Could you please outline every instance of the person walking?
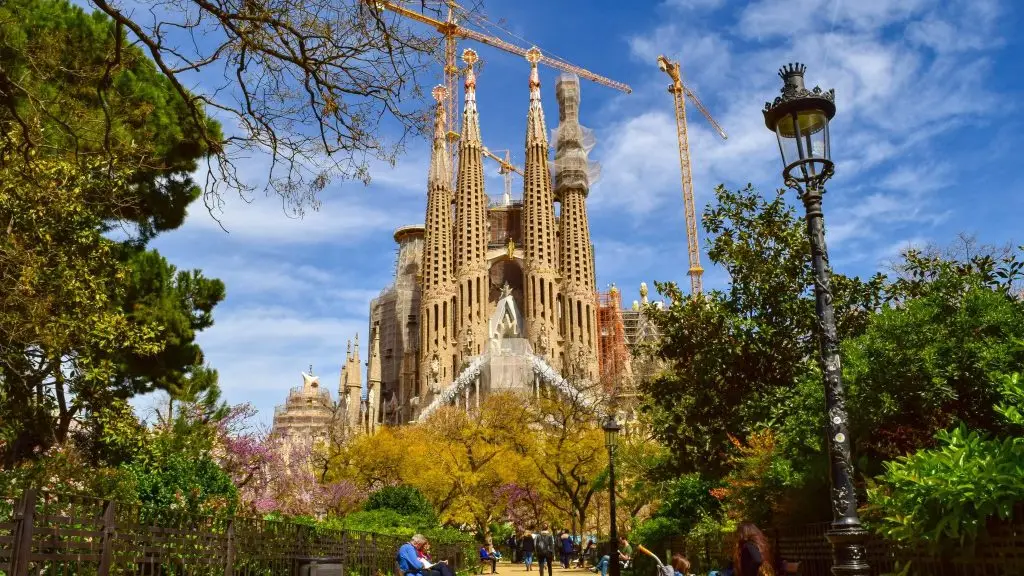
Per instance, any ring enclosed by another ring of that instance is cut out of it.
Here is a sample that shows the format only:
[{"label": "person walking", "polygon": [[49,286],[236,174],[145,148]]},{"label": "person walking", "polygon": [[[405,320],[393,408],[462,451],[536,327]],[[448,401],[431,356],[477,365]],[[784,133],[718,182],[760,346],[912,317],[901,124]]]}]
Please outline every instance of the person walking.
[{"label": "person walking", "polygon": [[736,532],[737,542],[734,554],[734,560],[737,576],[758,576],[762,565],[773,566],[770,547],[764,535],[753,523],[743,523],[738,526]]},{"label": "person walking", "polygon": [[517,536],[517,531],[513,530],[513,531],[506,540],[506,546],[508,547],[510,555],[510,561],[513,563],[517,563],[521,561],[521,554],[519,550],[519,542]]},{"label": "person walking", "polygon": [[562,530],[560,537],[560,557],[563,568],[567,570],[570,566],[570,559],[575,546],[571,536],[567,530]]},{"label": "person walking", "polygon": [[543,576],[545,563],[547,565],[548,571],[548,576],[552,576],[553,570],[553,561],[556,548],[555,540],[549,525],[545,525],[541,532],[535,540],[535,549],[538,561],[540,576]]},{"label": "person walking", "polygon": [[530,572],[534,560],[535,544],[535,540],[532,531],[525,531],[521,537],[519,542],[525,566],[527,572]]}]

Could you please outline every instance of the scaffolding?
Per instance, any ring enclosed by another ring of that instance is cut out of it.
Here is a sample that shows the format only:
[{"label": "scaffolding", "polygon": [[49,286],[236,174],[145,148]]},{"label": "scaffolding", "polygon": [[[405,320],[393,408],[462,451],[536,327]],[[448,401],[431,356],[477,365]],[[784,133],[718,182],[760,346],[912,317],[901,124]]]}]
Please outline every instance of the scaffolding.
[{"label": "scaffolding", "polygon": [[608,292],[597,292],[598,307],[597,320],[599,371],[601,380],[610,385],[618,385],[628,380],[631,374],[631,367],[630,356],[627,346],[621,303],[621,295],[617,288],[613,285]]}]

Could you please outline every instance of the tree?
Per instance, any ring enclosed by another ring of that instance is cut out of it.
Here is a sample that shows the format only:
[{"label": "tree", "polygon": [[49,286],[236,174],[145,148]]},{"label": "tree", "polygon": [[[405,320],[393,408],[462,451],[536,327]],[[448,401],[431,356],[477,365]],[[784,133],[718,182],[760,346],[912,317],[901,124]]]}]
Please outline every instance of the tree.
[{"label": "tree", "polygon": [[[181,225],[188,205],[201,194],[190,175],[208,150],[198,131],[188,129],[191,112],[172,85],[137,48],[125,45],[123,35],[113,34],[109,18],[87,14],[65,2],[14,0],[0,7],[0,167],[4,182],[0,220],[5,223],[0,266],[5,301],[0,330],[0,381],[12,391],[1,400],[7,440],[0,456],[6,469],[66,440],[72,424],[113,400],[161,389],[176,395],[201,392],[216,382],[194,340],[197,332],[212,325],[212,308],[225,297],[223,284],[196,271],[179,271],[144,245],[157,233]],[[217,123],[208,122],[209,134],[220,134]]]},{"label": "tree", "polygon": [[521,397],[510,394],[494,394],[485,399],[476,413],[469,413],[456,407],[445,407],[433,414],[424,424],[428,431],[433,455],[432,462],[441,474],[439,478],[446,481],[448,492],[437,507],[443,521],[455,524],[472,524],[479,535],[486,536],[495,520],[504,516],[507,502],[499,489],[504,485],[517,482],[526,468],[521,455],[521,447],[526,445],[527,432],[522,425],[526,418],[526,406]]},{"label": "tree", "polygon": [[608,465],[607,452],[604,443],[604,435],[598,424],[593,403],[586,401],[593,391],[582,388],[567,394],[554,394],[542,397],[534,414],[533,424],[542,432],[536,437],[536,447],[529,451],[538,472],[546,485],[549,505],[558,510],[576,527],[586,527],[588,511],[596,493],[607,485],[605,476]]},{"label": "tree", "polygon": [[[103,217],[103,227],[120,228],[129,221],[142,243],[163,230],[176,229],[184,220],[187,206],[201,194],[190,175],[198,169],[197,161],[209,153],[208,141],[223,139],[219,124],[207,118],[201,108],[191,109],[177,89],[110,19],[100,14],[89,14],[63,0],[11,0],[0,7],[0,163],[27,162],[36,157],[104,156],[111,170],[120,162],[133,193],[111,201],[99,192],[89,199]],[[202,121],[207,139],[195,123]]]},{"label": "tree", "polygon": [[118,351],[124,354],[155,355],[160,349],[157,327],[135,324],[118,304],[126,292],[123,280],[131,271],[118,257],[117,246],[104,237],[99,214],[89,208],[86,198],[104,191],[113,201],[130,194],[127,178],[121,173],[110,174],[97,158],[82,165],[70,161],[41,158],[32,164],[0,166],[0,212],[7,222],[0,249],[0,297],[3,301],[0,325],[0,379],[6,392],[0,405],[0,419],[6,443],[2,461],[6,467],[64,440],[76,413],[100,407],[113,398],[130,396],[132,391],[114,392],[107,386],[119,373],[106,351]]},{"label": "tree", "polygon": [[[679,456],[671,465],[679,473],[702,471],[717,478],[730,469],[729,456],[733,449],[730,434],[742,441],[770,419],[781,401],[786,402],[795,381],[814,367],[808,360],[816,357],[815,319],[809,248],[803,221],[785,201],[782,191],[765,200],[750,186],[734,192],[719,186],[716,190],[716,203],[705,210],[703,225],[708,235],[708,257],[731,275],[728,290],[708,292],[701,297],[684,296],[675,284],[656,284],[670,302],[663,311],[651,305],[647,311],[661,334],[655,353],[667,366],[656,378],[640,382],[639,388],[645,399],[642,409],[647,413],[655,436]],[[871,314],[883,300],[884,277],[877,275],[866,281],[834,273],[832,287],[840,338],[861,334]]]},{"label": "tree", "polygon": [[1002,264],[985,255],[962,261],[925,256],[914,250],[906,252],[901,268],[907,273],[888,289],[892,302],[872,317],[865,333],[844,343],[844,373],[849,389],[850,403],[859,407],[851,421],[858,451],[875,465],[867,472],[881,472],[880,463],[931,444],[937,432],[961,422],[971,429],[991,433],[1005,432],[1004,422],[994,410],[999,388],[993,385],[1000,375],[1024,366],[1024,350],[1015,342],[1024,337],[1024,303],[1009,289],[1024,267],[1013,253],[1004,255]]},{"label": "tree", "polygon": [[[6,48],[18,56],[21,67],[4,67],[0,73],[0,94],[5,100],[4,134],[13,126],[22,133],[18,141],[7,140],[7,148],[23,153],[49,145],[52,140],[38,131],[26,112],[53,120],[57,138],[74,145],[90,140],[108,150],[119,134],[113,126],[125,111],[117,108],[114,93],[130,80],[120,73],[145,54],[165,79],[167,100],[175,100],[185,113],[184,121],[171,129],[185,131],[213,155],[207,165],[207,192],[215,193],[220,182],[244,191],[252,189],[234,163],[256,151],[269,157],[267,186],[298,208],[313,201],[332,176],[369,180],[369,158],[394,159],[407,133],[424,125],[425,111],[419,77],[439,43],[436,37],[413,32],[405,19],[363,0],[264,0],[252,2],[169,0],[142,14],[106,0],[89,0],[105,17],[87,16],[80,10],[69,16],[64,0],[16,0],[5,23],[17,29],[26,10],[42,9],[89,26],[83,33],[65,37],[74,52],[53,57],[54,47],[32,32],[12,36]],[[68,121],[76,111],[63,99],[51,100],[52,87],[71,79],[76,93],[92,97],[103,111],[95,123],[85,127]],[[204,110],[211,109],[238,128],[223,136]],[[20,70],[53,70],[44,82],[26,82]],[[83,76],[81,66],[57,67],[50,63],[70,61],[88,66]],[[384,135],[387,130],[397,133],[393,140]],[[36,24],[48,27],[46,19]]]}]

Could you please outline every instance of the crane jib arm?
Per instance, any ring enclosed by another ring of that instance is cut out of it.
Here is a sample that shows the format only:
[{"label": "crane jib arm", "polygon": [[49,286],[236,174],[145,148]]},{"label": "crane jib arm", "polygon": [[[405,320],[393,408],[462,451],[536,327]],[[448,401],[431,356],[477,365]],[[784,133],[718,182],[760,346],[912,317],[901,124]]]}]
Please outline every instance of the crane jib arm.
[{"label": "crane jib arm", "polygon": [[[409,9],[391,2],[384,1],[366,0],[368,4],[378,9],[386,9],[424,24],[434,27],[440,33],[469,39],[522,56],[526,56],[527,50],[498,38],[481,33],[450,22],[442,21]],[[626,84],[601,76],[585,69],[551,57],[543,56],[540,62],[556,69],[576,74],[580,77],[602,85],[622,91],[628,94],[632,92],[631,87]]]}]

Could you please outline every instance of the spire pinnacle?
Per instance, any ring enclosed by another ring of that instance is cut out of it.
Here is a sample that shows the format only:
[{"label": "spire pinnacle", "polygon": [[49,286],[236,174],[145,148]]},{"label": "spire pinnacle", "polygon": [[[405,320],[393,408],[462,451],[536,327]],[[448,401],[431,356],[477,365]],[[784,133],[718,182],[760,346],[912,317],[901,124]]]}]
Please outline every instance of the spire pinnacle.
[{"label": "spire pinnacle", "polygon": [[447,93],[447,89],[441,85],[433,87],[432,95],[437,103],[435,109],[435,125],[432,154],[428,179],[428,185],[442,185],[449,181],[451,172],[449,168],[448,157],[445,146],[446,130],[446,117],[444,103]]},{"label": "spire pinnacle", "polygon": [[539,49],[535,46],[527,51],[526,58],[531,65],[531,69],[529,81],[531,102],[540,100],[540,82],[538,68],[537,64],[543,57]]},{"label": "spire pinnacle", "polygon": [[465,144],[478,145],[481,141],[475,90],[476,86],[476,78],[473,65],[480,59],[475,51],[467,48],[463,51],[462,60],[467,66],[465,74],[464,93],[464,106],[461,139]]},{"label": "spire pinnacle", "polygon": [[476,79],[473,66],[479,59],[477,53],[473,50],[468,48],[463,51],[462,58],[463,62],[467,65],[465,83],[465,96],[466,102],[475,101],[475,95]]},{"label": "spire pinnacle", "polygon": [[526,53],[526,58],[531,66],[529,83],[530,89],[530,105],[528,115],[527,138],[527,146],[535,144],[547,145],[546,127],[541,102],[538,63],[543,57],[538,47],[533,47]]}]

